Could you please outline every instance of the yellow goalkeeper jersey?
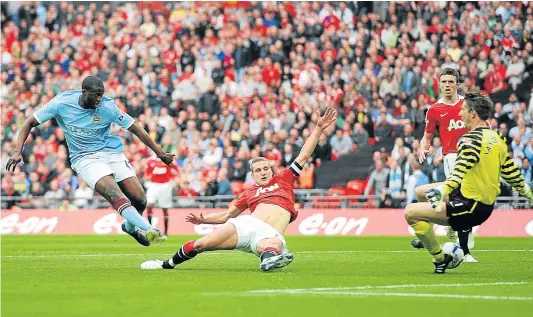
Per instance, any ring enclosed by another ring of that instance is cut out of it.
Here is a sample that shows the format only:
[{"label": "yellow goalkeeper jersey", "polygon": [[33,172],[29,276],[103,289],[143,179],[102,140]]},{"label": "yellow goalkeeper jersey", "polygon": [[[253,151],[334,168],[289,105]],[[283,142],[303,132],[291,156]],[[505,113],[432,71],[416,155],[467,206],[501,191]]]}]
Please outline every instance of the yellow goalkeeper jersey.
[{"label": "yellow goalkeeper jersey", "polygon": [[460,188],[462,195],[467,198],[489,205],[493,205],[500,192],[500,176],[504,178],[509,184],[519,191],[523,189],[525,185],[524,179],[516,165],[508,154],[508,148],[502,136],[497,132],[485,127],[480,127],[468,132],[461,137],[458,143],[458,154],[453,172],[444,182],[444,190],[446,195],[450,194],[455,188]]}]

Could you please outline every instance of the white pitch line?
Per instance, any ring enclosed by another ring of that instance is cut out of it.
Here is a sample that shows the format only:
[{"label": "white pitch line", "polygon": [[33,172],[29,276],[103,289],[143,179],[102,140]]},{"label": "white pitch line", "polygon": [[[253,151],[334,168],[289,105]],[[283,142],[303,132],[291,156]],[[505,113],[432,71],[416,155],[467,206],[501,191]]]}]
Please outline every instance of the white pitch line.
[{"label": "white pitch line", "polygon": [[407,284],[385,285],[379,285],[375,286],[369,285],[364,286],[346,287],[327,288],[287,289],[256,290],[248,291],[248,293],[258,294],[263,293],[281,293],[294,294],[314,292],[324,292],[324,294],[328,294],[332,291],[355,290],[378,289],[388,289],[409,288],[432,287],[456,287],[479,286],[487,286],[510,285],[524,285],[531,284],[530,282],[526,282],[501,282],[479,283],[465,283],[443,284]]},{"label": "white pitch line", "polygon": [[482,295],[470,295],[448,294],[422,293],[407,293],[385,292],[352,292],[348,291],[346,292],[337,291],[333,292],[313,292],[297,293],[303,295],[319,295],[323,296],[332,295],[357,296],[373,296],[388,297],[386,296],[395,297],[418,297],[441,298],[468,299],[495,300],[514,300],[521,301],[525,300],[528,301],[533,300],[533,297],[502,296]]},{"label": "white pitch line", "polygon": [[[52,252],[47,252],[50,254],[28,255],[2,255],[1,258],[57,258],[80,257],[117,257],[140,256],[170,256],[170,252],[166,254],[144,254],[140,253],[128,254],[119,254],[113,253],[105,254],[101,253],[93,254],[55,254]],[[348,250],[319,250],[317,251],[298,251],[293,253],[298,254],[313,254],[336,253],[420,253],[420,250]],[[507,249],[493,250],[487,249],[485,250],[476,250],[476,252],[533,252],[533,249]],[[204,255],[226,255],[232,253],[224,252],[209,252]],[[240,255],[244,253],[236,253]]]},{"label": "white pitch line", "polygon": [[136,254],[60,254],[56,255],[52,254],[46,255],[2,255],[2,258],[74,258],[97,257],[136,257],[134,256],[143,257],[148,257],[152,256],[153,257],[164,256],[169,257],[169,254],[144,254],[138,253]]},{"label": "white pitch line", "polygon": [[[317,250],[315,251],[298,251],[293,253],[298,254],[310,254],[331,253],[417,253],[421,250]],[[475,252],[533,252],[533,249],[481,249],[479,250],[475,250]]]}]

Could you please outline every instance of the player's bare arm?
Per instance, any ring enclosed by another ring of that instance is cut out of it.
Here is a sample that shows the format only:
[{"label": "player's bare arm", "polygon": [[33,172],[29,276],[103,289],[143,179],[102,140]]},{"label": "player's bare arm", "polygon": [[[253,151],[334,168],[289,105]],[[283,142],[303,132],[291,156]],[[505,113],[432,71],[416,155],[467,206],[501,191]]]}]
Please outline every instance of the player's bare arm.
[{"label": "player's bare arm", "polygon": [[135,122],[127,129],[135,135],[146,145],[155,152],[159,159],[167,165],[169,165],[173,162],[174,154],[166,153],[155,143],[144,129]]},{"label": "player's bare arm", "polygon": [[237,217],[239,215],[244,211],[232,205],[225,211],[223,212],[212,213],[205,216],[204,217],[202,213],[198,216],[191,213],[186,217],[186,221],[195,224],[222,224],[231,218]]},{"label": "player's bare arm", "polygon": [[304,144],[299,154],[295,160],[300,166],[303,166],[311,156],[315,149],[321,135],[327,127],[337,120],[337,114],[335,109],[331,107],[328,107],[324,115],[320,117],[320,113],[317,111],[319,115],[319,119],[317,120],[315,129],[313,131],[306,142]]},{"label": "player's bare arm", "polygon": [[426,156],[427,155],[432,153],[430,153],[430,149],[431,141],[434,133],[424,132],[424,134],[420,141],[419,161],[421,163],[425,162]]},{"label": "player's bare arm", "polygon": [[27,139],[32,128],[39,126],[39,123],[33,115],[26,119],[21,128],[19,134],[17,141],[15,152],[13,153],[11,157],[8,161],[6,165],[6,170],[13,172],[15,169],[18,163],[22,161],[22,153],[23,147]]}]

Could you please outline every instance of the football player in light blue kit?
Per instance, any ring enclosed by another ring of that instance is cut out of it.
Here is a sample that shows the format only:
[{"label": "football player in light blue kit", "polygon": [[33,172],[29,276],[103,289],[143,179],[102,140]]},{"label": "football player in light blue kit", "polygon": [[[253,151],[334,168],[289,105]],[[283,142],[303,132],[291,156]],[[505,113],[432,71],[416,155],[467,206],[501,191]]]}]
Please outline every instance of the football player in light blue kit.
[{"label": "football player in light blue kit", "polygon": [[146,198],[145,193],[130,163],[123,153],[124,148],[123,143],[119,136],[110,135],[111,124],[115,123],[133,133],[145,144],[152,149],[163,162],[168,165],[172,163],[174,155],[165,153],[135,121],[131,116],[121,111],[112,98],[104,96],[104,84],[97,76],[87,76],[82,83],[82,90],[72,90],[60,93],[26,120],[21,128],[17,143],[16,149],[6,166],[7,171],[14,171],[15,167],[22,159],[22,149],[31,129],[51,119],[55,118],[65,134],[73,169],[85,180],[88,185],[103,196],[126,220],[122,226],[122,230],[136,239],[141,245],[148,246],[152,243],[160,243],[166,241],[166,237],[159,229],[152,227],[148,221],[141,216],[146,206]]}]

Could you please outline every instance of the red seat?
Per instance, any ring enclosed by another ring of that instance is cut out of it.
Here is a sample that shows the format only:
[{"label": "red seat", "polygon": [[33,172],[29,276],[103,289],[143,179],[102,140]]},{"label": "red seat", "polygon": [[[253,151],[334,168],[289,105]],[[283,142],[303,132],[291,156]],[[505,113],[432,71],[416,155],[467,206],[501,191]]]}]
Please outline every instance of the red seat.
[{"label": "red seat", "polygon": [[353,180],[348,182],[346,187],[352,190],[350,191],[356,193],[353,195],[362,195],[364,192],[366,186],[365,181],[366,180]]}]

